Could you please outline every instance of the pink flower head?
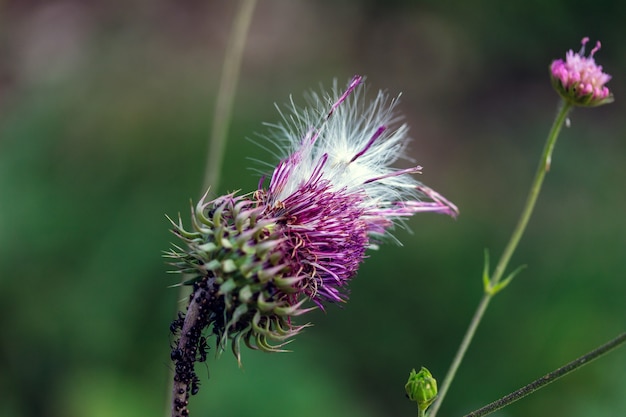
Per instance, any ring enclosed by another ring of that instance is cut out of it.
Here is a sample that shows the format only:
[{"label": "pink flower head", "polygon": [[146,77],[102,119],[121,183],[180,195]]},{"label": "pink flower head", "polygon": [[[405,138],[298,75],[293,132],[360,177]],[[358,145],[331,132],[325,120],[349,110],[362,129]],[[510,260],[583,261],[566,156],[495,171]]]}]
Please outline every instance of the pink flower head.
[{"label": "pink flower head", "polygon": [[550,69],[553,86],[562,97],[569,102],[575,105],[593,107],[612,102],[613,98],[611,93],[605,85],[612,77],[602,71],[602,66],[596,64],[594,57],[595,53],[601,48],[601,43],[598,41],[588,56],[584,56],[585,50],[585,46],[590,38],[586,37],[582,39],[582,46],[579,52],[575,53],[570,49],[566,54],[566,60],[559,59],[552,62]]}]

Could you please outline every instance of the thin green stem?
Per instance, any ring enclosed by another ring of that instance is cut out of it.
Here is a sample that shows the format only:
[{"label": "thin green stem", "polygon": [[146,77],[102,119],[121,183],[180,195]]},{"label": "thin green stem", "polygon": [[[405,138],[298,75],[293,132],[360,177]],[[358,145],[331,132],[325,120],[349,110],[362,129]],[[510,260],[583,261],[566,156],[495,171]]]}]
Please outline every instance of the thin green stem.
[{"label": "thin green stem", "polygon": [[446,375],[443,382],[440,387],[437,400],[433,404],[429,413],[429,417],[433,417],[437,414],[442,402],[446,395],[460,365],[471,342],[479,324],[485,312],[492,297],[489,293],[485,293],[482,298],[477,309],[474,314],[462,341]]},{"label": "thin green stem", "polygon": [[610,341],[586,354],[551,372],[506,396],[464,416],[465,417],[480,417],[485,416],[503,408],[508,405],[536,391],[568,374],[608,353],[626,342],[626,333],[622,333]]},{"label": "thin green stem", "polygon": [[212,128],[206,161],[202,194],[209,187],[217,188],[219,183],[225,145],[229,127],[234,99],[238,81],[242,58],[251,21],[255,6],[257,0],[242,0],[234,22],[224,60],[218,94],[216,102]]},{"label": "thin green stem", "polygon": [[[525,204],[520,217],[508,243],[505,248],[489,281],[491,289],[495,287],[501,280],[511,258],[525,230],[534,208],[545,176],[550,167],[552,153],[563,124],[571,108],[570,104],[563,102],[557,114],[547,138],[538,167]],[[486,289],[483,296],[471,321],[449,369],[440,388],[438,398],[433,405],[429,413],[429,417],[435,417],[442,403],[480,323],[489,304],[496,292]]]},{"label": "thin green stem", "polygon": [[[257,0],[242,0],[234,21],[225,55],[213,121],[213,125],[210,137],[204,175],[202,193],[210,187],[217,189],[219,183],[224,151],[235,93],[246,40],[255,5]],[[186,300],[190,293],[190,286],[180,286],[179,300]]]},{"label": "thin green stem", "polygon": [[[209,137],[209,143],[205,166],[205,171],[203,180],[202,193],[211,186],[217,189],[219,183],[224,151],[232,110],[245,44],[256,3],[256,0],[241,0],[233,25],[226,50],[215,108],[211,133]],[[169,406],[173,402],[172,390],[175,384],[173,368],[170,372],[170,389],[168,389],[168,397],[166,415],[174,415],[175,410]],[[180,285],[179,300],[186,300],[192,291],[188,286]]]},{"label": "thin green stem", "polygon": [[545,175],[550,168],[552,155],[556,141],[566,118],[571,108],[571,104],[564,102],[561,105],[550,131],[545,145],[539,165],[523,210],[517,225],[497,265],[491,278],[492,287],[500,281],[517,246],[525,230],[533,211],[542,186]]},{"label": "thin green stem", "polygon": [[[215,108],[212,131],[210,135],[203,182],[202,195],[210,186],[217,190],[219,183],[225,145],[227,139],[228,131],[241,63],[249,28],[256,3],[256,0],[242,0],[236,14],[226,50]],[[189,286],[180,286],[179,299],[184,301],[191,292]]]}]

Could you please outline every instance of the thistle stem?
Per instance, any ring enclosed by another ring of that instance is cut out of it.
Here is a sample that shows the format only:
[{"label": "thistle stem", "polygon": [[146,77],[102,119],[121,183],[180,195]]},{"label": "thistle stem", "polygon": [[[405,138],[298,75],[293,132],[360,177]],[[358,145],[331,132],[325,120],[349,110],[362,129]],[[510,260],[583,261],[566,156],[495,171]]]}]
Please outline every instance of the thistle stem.
[{"label": "thistle stem", "polygon": [[196,341],[191,340],[195,337],[197,338],[199,333],[198,328],[203,328],[197,323],[203,321],[202,312],[202,298],[198,296],[194,292],[191,297],[183,323],[180,330],[180,335],[174,348],[176,353],[172,358],[175,362],[175,372],[172,386],[171,417],[178,417],[188,415],[188,401],[192,383],[196,377],[194,369],[196,358],[196,351],[192,350],[188,347],[193,345],[195,350]]},{"label": "thistle stem", "polygon": [[626,333],[623,333],[601,346],[557,369],[551,372],[502,398],[466,415],[465,417],[480,417],[485,416],[503,408],[508,405],[536,391],[568,374],[617,348],[626,342]]},{"label": "thistle stem", "polygon": [[[550,168],[553,149],[563,124],[571,108],[571,104],[563,101],[556,116],[547,138],[538,167],[523,209],[517,224],[507,244],[489,281],[490,287],[494,288],[501,280],[511,258],[525,230],[533,211],[542,186],[545,175]],[[485,292],[475,312],[456,354],[440,388],[438,398],[433,405],[429,413],[429,417],[435,417],[441,405],[480,323],[489,304],[496,292],[485,288]]]}]

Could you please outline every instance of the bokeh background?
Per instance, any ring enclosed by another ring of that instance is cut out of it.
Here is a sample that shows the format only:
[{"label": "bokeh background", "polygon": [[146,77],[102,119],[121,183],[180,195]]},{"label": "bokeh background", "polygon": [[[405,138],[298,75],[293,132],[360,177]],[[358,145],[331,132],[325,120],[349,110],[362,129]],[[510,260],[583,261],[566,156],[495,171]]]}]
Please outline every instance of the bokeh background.
[{"label": "bokeh background", "polygon": [[[228,352],[199,371],[203,388],[191,402],[192,416],[412,416],[416,406],[405,399],[403,386],[411,368],[426,365],[441,381],[481,295],[483,248],[489,248],[495,263],[517,219],[558,101],[548,81],[548,64],[587,36],[604,43],[596,58],[613,77],[614,105],[575,111],[560,138],[536,213],[511,265],[528,264],[528,268],[494,300],[439,415],[460,416],[491,401],[595,347],[624,330],[626,322],[626,192],[626,128],[624,98],[626,59],[626,2],[615,0],[590,4],[570,1],[313,1],[260,0],[255,11],[243,62],[221,183],[214,192],[255,189],[258,179],[247,157],[266,158],[248,139],[279,117],[272,103],[285,103],[291,93],[298,102],[306,90],[364,73],[370,89],[403,94],[400,108],[412,130],[411,156],[424,166],[423,181],[449,197],[462,209],[458,220],[426,213],[410,220],[409,229],[394,232],[404,246],[386,245],[367,259],[353,284],[350,303],[308,316],[315,325],[291,344],[292,354],[278,354],[244,351],[242,371]],[[147,1],[13,0],[0,3],[0,368],[0,416],[45,417],[153,416],[165,414],[169,368],[169,325],[178,306],[178,293],[160,255],[172,240],[164,214],[188,213],[189,199],[200,196],[207,143],[225,48],[238,1]],[[626,416],[626,350],[622,349],[500,412],[498,416]]]}]

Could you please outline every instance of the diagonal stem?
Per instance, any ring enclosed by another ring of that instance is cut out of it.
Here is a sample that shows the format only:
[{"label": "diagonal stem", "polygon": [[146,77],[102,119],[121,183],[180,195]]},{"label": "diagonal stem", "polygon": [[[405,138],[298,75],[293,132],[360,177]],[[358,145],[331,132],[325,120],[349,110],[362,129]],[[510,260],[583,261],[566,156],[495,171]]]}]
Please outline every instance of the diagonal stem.
[{"label": "diagonal stem", "polygon": [[[542,186],[545,175],[550,168],[552,152],[563,124],[571,108],[571,104],[562,102],[547,138],[538,167],[525,204],[517,224],[508,242],[489,281],[490,287],[494,288],[501,280],[511,258],[524,232],[533,211]],[[480,302],[441,386],[438,398],[433,405],[429,413],[429,417],[435,417],[443,401],[470,344],[489,304],[496,292],[486,290]]]},{"label": "diagonal stem", "polygon": [[626,333],[622,333],[610,341],[586,354],[551,372],[523,387],[504,397],[468,414],[463,417],[480,417],[485,416],[503,408],[508,405],[536,391],[604,355],[626,342]]}]

